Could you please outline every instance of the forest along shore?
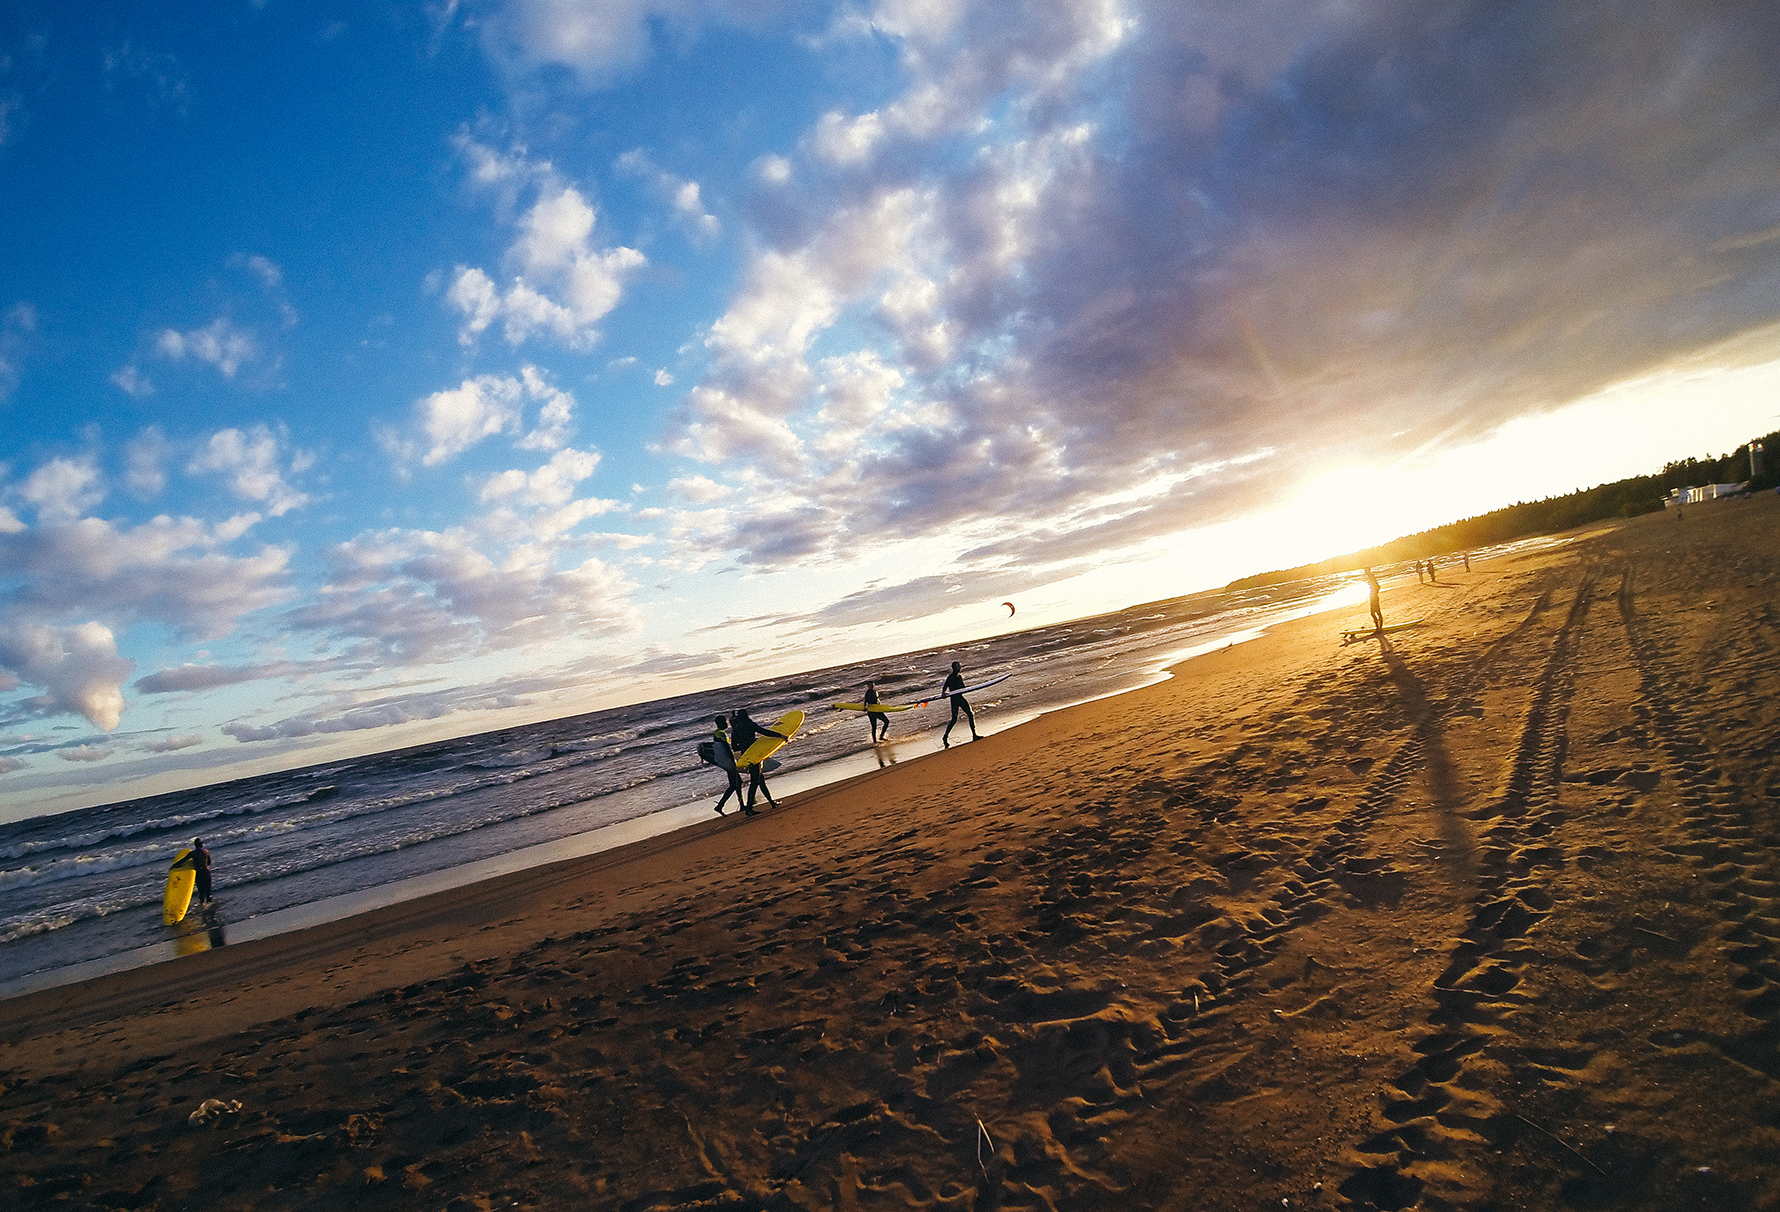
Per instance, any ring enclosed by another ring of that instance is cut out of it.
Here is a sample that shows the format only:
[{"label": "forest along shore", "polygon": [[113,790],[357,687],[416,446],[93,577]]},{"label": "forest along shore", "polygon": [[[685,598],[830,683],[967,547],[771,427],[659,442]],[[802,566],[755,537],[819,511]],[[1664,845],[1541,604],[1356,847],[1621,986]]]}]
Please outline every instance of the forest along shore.
[{"label": "forest along shore", "polygon": [[[605,1207],[1383,1207],[1450,1205],[1757,1208],[1779,1203],[1780,791],[1771,757],[1780,687],[1780,502],[1769,496],[1597,529],[1575,544],[1388,592],[1386,621],[1424,620],[1414,629],[1342,648],[1335,613],[1296,621],[1250,644],[1183,664],[1176,678],[802,799],[786,811],[533,871],[322,928],[0,1004],[0,1143],[19,1206],[274,1206],[323,1200]],[[187,1120],[209,1098],[226,1100],[208,1127]]]}]

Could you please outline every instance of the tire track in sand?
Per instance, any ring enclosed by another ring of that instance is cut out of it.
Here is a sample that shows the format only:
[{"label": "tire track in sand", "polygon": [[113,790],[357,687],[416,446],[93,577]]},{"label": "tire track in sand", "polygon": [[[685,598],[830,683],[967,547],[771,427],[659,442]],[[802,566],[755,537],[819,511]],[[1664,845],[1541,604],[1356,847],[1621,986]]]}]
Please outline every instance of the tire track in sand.
[{"label": "tire track in sand", "polygon": [[[1772,819],[1756,811],[1713,758],[1714,747],[1706,741],[1701,703],[1708,701],[1677,674],[1673,650],[1638,613],[1632,571],[1626,571],[1618,596],[1619,611],[1644,697],[1637,709],[1663,758],[1675,786],[1687,840],[1674,851],[1695,867],[1721,927],[1724,954],[1745,1014],[1755,1021],[1751,1031],[1739,1037],[1707,1040],[1737,1062],[1780,1082],[1780,883],[1773,855],[1780,852],[1780,830]],[[1658,1045],[1683,1046],[1697,1038],[1690,1033],[1668,1033]]]},{"label": "tire track in sand", "polygon": [[1381,1209],[1468,1203],[1485,1187],[1484,1176],[1460,1163],[1461,1155],[1478,1144],[1498,1142],[1511,1132],[1501,1105],[1483,1090],[1475,1066],[1496,1039],[1513,1029],[1512,1020],[1528,999],[1518,992],[1528,954],[1517,945],[1554,908],[1539,872],[1562,862],[1562,853],[1550,838],[1564,818],[1559,799],[1567,738],[1568,703],[1573,684],[1572,657],[1593,596],[1594,576],[1586,572],[1557,634],[1524,721],[1514,759],[1502,792],[1478,816],[1493,822],[1481,837],[1471,916],[1433,988],[1427,1028],[1413,1046],[1419,1058],[1393,1082],[1382,1103],[1383,1128],[1356,1147],[1360,1162],[1338,1189],[1350,1206]]}]

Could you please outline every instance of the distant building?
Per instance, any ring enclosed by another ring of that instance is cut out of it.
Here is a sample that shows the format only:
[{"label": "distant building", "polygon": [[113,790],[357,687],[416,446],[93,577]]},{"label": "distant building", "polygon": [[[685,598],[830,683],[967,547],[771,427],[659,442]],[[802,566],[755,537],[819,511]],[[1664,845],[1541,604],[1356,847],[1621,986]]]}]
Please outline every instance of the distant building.
[{"label": "distant building", "polygon": [[1699,504],[1704,502],[1743,494],[1748,488],[1748,482],[1725,484],[1712,484],[1683,488],[1672,489],[1664,500],[1665,508],[1677,506]]}]

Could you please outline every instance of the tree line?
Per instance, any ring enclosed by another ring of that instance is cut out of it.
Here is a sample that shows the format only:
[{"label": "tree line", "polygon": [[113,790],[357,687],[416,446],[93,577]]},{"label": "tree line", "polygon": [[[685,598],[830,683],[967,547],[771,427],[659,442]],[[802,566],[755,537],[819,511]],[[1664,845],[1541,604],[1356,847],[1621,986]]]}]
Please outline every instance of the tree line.
[{"label": "tree line", "polygon": [[1232,581],[1228,589],[1248,588],[1307,577],[1446,555],[1535,535],[1561,531],[1607,519],[1632,517],[1662,509],[1663,498],[1673,489],[1713,483],[1739,483],[1749,479],[1751,492],[1780,486],[1780,430],[1756,440],[1764,450],[1758,457],[1758,474],[1751,478],[1748,443],[1721,457],[1690,458],[1666,463],[1660,472],[1616,481],[1541,500],[1519,503],[1396,539],[1374,547],[1291,568],[1262,573]]}]

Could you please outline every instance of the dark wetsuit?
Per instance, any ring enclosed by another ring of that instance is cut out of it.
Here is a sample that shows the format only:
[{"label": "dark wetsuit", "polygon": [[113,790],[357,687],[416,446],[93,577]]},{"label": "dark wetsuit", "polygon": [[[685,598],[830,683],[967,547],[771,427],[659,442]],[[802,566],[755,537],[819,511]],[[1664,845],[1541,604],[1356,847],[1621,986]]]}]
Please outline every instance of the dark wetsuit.
[{"label": "dark wetsuit", "polygon": [[[743,785],[739,773],[733,768],[733,761],[730,767],[720,767],[727,776],[728,784],[725,791],[715,806],[715,810],[721,815],[725,804],[732,794],[736,799],[739,807],[743,803]],[[727,729],[719,728],[714,731],[712,744],[721,750],[731,753],[733,759],[734,750]]]},{"label": "dark wetsuit", "polygon": [[1375,630],[1382,630],[1384,625],[1381,605],[1380,586],[1375,576],[1369,571],[1364,575],[1369,588],[1369,608],[1374,624]]},{"label": "dark wetsuit", "polygon": [[963,695],[949,692],[964,689],[965,682],[961,672],[951,672],[947,678],[942,688],[948,694],[951,706],[951,716],[942,736],[942,743],[949,743],[949,736],[958,719],[961,711],[968,721],[973,739],[977,739],[973,713],[969,703]]},{"label": "dark wetsuit", "polygon": [[[882,731],[882,736],[887,738],[889,722],[887,713],[867,711],[867,717],[871,728],[873,742],[876,743],[880,738],[880,726]],[[866,690],[863,701],[868,707],[882,702],[874,686]]]},{"label": "dark wetsuit", "polygon": [[211,858],[207,849],[201,848],[194,851],[191,857],[195,876],[195,894],[200,903],[207,904],[212,900]]},{"label": "dark wetsuit", "polygon": [[[763,727],[746,716],[732,717],[733,745],[737,756],[747,751],[760,736],[769,736],[784,740],[784,735]],[[754,763],[748,767],[748,783],[747,798],[743,807],[744,813],[753,814],[757,794],[764,792],[769,803],[774,807],[778,806],[766,784],[762,768],[763,763]]]}]

